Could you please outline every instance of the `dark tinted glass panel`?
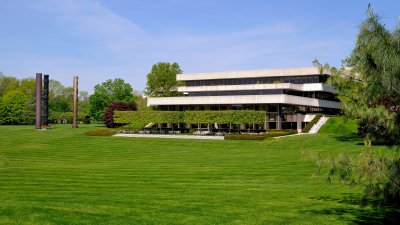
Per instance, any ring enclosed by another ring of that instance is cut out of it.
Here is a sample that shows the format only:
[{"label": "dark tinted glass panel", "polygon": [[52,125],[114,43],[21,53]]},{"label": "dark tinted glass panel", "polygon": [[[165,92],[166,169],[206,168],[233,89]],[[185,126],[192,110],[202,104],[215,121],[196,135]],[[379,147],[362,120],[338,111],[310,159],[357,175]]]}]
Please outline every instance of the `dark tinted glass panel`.
[{"label": "dark tinted glass panel", "polygon": [[321,75],[320,78],[320,82],[322,83],[326,83],[327,79],[327,76],[325,75]]},{"label": "dark tinted glass panel", "polygon": [[280,80],[279,77],[270,77],[270,83],[274,83]]},{"label": "dark tinted glass panel", "polygon": [[284,79],[283,83],[290,83],[290,77],[284,77]]},{"label": "dark tinted glass panel", "polygon": [[268,105],[267,107],[267,111],[270,112],[277,112],[278,110],[277,106],[275,105]]},{"label": "dark tinted glass panel", "polygon": [[279,83],[277,82],[284,83],[304,84],[307,83],[323,83],[327,81],[328,76],[324,75],[310,75],[306,76],[296,76],[266,77],[250,78],[228,79],[205,80],[190,81],[186,81],[186,86],[197,86],[230,85],[254,84],[266,84]]},{"label": "dark tinted glass panel", "polygon": [[268,77],[263,77],[262,79],[262,83],[267,84],[268,82]]}]

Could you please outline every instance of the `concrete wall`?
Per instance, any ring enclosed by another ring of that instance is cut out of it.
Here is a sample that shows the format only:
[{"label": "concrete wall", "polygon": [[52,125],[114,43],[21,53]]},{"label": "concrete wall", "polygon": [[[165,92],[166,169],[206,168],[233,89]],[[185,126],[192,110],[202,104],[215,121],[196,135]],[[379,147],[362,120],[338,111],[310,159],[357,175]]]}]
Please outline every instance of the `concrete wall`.
[{"label": "concrete wall", "polygon": [[[262,77],[286,76],[296,76],[315,75],[319,75],[320,73],[319,69],[314,67],[308,67],[306,68],[297,68],[279,69],[257,70],[240,71],[218,72],[202,73],[180,74],[177,75],[177,80],[182,81],[196,80],[219,79],[232,79],[239,78]],[[324,71],[324,74],[330,75],[330,71]]]},{"label": "concrete wall", "polygon": [[147,101],[147,106],[168,105],[201,105],[224,104],[286,104],[307,106],[340,109],[341,107],[340,103],[332,101],[323,100],[311,98],[295,96],[289,95],[279,94],[277,95],[248,95],[226,96],[193,96],[171,97],[149,97]]},{"label": "concrete wall", "polygon": [[272,90],[281,89],[301,91],[323,91],[332,93],[334,89],[330,86],[320,83],[299,84],[285,83],[279,83],[277,84],[260,84],[238,85],[227,85],[205,86],[198,86],[182,87],[178,87],[178,92],[198,92],[221,91],[229,91],[250,90]]}]

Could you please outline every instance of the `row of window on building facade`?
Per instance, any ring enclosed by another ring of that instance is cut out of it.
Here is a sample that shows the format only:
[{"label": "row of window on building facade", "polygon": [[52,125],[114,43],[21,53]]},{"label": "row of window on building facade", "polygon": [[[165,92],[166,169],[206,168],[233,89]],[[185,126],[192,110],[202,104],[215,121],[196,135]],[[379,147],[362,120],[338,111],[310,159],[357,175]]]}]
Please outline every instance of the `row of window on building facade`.
[{"label": "row of window on building facade", "polygon": [[236,104],[230,105],[220,104],[222,105],[216,104],[218,105],[161,105],[157,107],[157,110],[174,111],[182,111],[205,110],[261,110],[265,111],[270,118],[279,114],[307,113],[322,113],[330,115],[336,114],[341,110],[337,109],[328,108],[305,106],[294,105],[282,104]]},{"label": "row of window on building facade", "polygon": [[204,86],[225,85],[232,85],[255,84],[261,84],[284,83],[302,84],[311,83],[326,83],[328,76],[326,75],[306,75],[304,76],[299,76],[265,77],[246,78],[228,79],[222,79],[204,80],[200,80],[186,81],[186,86]]},{"label": "row of window on building facade", "polygon": [[313,91],[309,92],[296,91],[290,90],[275,89],[273,90],[248,90],[226,91],[219,91],[197,92],[190,92],[186,95],[189,96],[226,96],[247,95],[265,95],[282,94],[293,95],[303,97],[320,99],[324,100],[337,101],[339,100],[334,96],[334,94],[326,92],[317,92]]}]

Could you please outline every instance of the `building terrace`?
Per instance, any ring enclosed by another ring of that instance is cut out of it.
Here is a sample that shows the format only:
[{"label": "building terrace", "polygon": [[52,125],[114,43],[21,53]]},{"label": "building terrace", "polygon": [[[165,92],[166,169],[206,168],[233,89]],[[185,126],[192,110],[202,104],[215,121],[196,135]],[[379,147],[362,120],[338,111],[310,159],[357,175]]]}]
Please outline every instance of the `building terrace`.
[{"label": "building terrace", "polygon": [[[321,74],[318,68],[310,67],[308,68],[298,68],[242,71],[219,72],[203,73],[181,74],[177,74],[177,80],[184,84],[184,86],[179,86],[178,91],[184,94],[183,96],[175,97],[149,97],[147,102],[148,106],[154,106],[160,110],[182,111],[189,110],[264,110],[267,116],[264,124],[257,125],[253,125],[265,130],[270,129],[294,129],[301,130],[309,122],[310,122],[316,113],[335,114],[339,112],[341,108],[340,104],[333,93],[333,87],[326,85],[327,78],[331,75],[328,70]],[[194,125],[187,124],[188,128]],[[237,125],[244,127],[248,125]]]}]

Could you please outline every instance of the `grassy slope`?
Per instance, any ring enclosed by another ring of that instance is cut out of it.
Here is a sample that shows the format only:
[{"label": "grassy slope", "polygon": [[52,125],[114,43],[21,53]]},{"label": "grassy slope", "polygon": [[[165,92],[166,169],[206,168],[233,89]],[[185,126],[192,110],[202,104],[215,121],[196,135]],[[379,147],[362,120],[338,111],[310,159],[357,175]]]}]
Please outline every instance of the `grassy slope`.
[{"label": "grassy slope", "polygon": [[297,136],[278,139],[268,139],[264,141],[214,141],[192,140],[148,139],[105,137],[91,137],[83,135],[84,131],[93,127],[82,126],[78,129],[71,129],[70,126],[56,125],[53,130],[43,131],[34,130],[32,126],[0,126],[0,224],[318,224],[345,224],[362,219],[371,209],[367,207],[362,208],[354,203],[361,192],[359,188],[352,188],[335,184],[328,184],[312,176],[316,169],[315,163],[301,160],[301,149],[336,153],[344,151],[356,154],[362,150],[361,140],[353,137],[348,139],[332,134],[332,124],[322,129],[322,134]]}]

